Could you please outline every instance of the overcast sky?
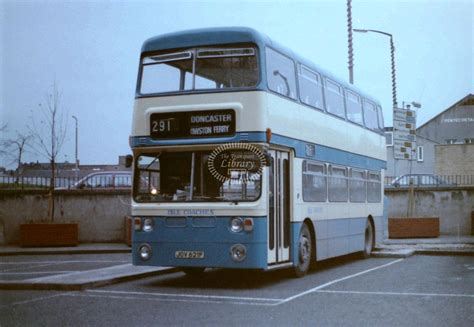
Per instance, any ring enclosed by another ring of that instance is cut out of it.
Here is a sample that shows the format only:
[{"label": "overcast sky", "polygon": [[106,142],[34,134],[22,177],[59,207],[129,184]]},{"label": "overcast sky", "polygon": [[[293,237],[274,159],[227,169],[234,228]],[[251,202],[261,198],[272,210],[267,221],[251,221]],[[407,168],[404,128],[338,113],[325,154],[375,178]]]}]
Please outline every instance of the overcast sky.
[{"label": "overcast sky", "polygon": [[[119,155],[130,153],[128,142],[131,126],[132,111],[140,48],[144,40],[155,35],[187,29],[221,26],[247,26],[258,30],[343,79],[348,80],[346,0],[280,1],[251,1],[233,0],[203,1],[45,1],[20,1],[0,0],[0,126],[8,123],[8,130],[0,138],[12,138],[17,130],[24,133],[33,116],[38,117],[38,104],[43,102],[55,80],[62,94],[61,105],[68,115],[66,140],[58,159],[74,162],[74,120],[69,116],[74,115],[79,119],[79,158],[82,164],[116,163]],[[474,90],[473,0],[431,0],[425,1],[379,0],[353,1],[353,27],[380,30],[393,34],[396,50],[397,91],[399,103],[415,101],[422,103],[419,113],[418,126],[427,121]],[[389,38],[382,35],[371,33],[364,34],[356,33],[354,37],[354,77],[355,85],[382,101],[386,127],[392,125],[392,106]],[[25,161],[47,161],[44,157],[28,154]],[[2,158],[0,166],[7,164],[7,160]]]}]

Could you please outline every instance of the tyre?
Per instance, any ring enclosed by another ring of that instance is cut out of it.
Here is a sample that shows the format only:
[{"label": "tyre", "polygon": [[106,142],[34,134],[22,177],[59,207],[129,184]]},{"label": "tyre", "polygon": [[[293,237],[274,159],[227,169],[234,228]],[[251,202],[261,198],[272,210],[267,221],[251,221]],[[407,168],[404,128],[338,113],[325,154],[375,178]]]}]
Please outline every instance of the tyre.
[{"label": "tyre", "polygon": [[365,231],[364,249],[362,253],[362,257],[365,259],[370,257],[371,254],[374,246],[374,232],[373,227],[370,221],[368,219],[367,221]]},{"label": "tyre", "polygon": [[181,270],[182,271],[188,276],[193,277],[197,277],[203,274],[206,268],[204,267],[182,267]]},{"label": "tyre", "polygon": [[293,273],[295,277],[302,277],[307,274],[309,270],[312,257],[312,238],[307,224],[303,224],[300,231],[298,243],[297,255],[296,262],[293,268]]}]

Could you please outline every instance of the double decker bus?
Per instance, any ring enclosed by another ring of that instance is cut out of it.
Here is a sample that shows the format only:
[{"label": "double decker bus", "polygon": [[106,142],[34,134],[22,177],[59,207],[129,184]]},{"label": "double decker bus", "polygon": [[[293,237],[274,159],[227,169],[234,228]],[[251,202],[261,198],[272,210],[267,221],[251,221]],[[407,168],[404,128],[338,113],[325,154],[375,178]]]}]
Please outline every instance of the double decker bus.
[{"label": "double decker bus", "polygon": [[141,52],[130,142],[133,153],[134,180],[132,196],[133,235],[132,250],[134,265],[180,267],[186,274],[200,274],[206,268],[261,269],[292,268],[296,276],[304,276],[313,262],[354,252],[369,256],[376,242],[383,238],[383,171],[386,165],[386,154],[381,105],[376,100],[253,29],[237,27],[191,30],[158,36],[144,41]]}]

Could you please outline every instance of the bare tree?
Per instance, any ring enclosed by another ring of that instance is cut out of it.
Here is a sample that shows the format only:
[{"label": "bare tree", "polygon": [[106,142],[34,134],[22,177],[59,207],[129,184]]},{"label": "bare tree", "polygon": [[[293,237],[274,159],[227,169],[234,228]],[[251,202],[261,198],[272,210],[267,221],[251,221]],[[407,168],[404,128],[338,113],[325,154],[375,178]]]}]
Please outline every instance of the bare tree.
[{"label": "bare tree", "polygon": [[[6,139],[2,139],[4,138],[2,136],[0,139],[0,156],[3,156],[8,154],[8,143]],[[7,130],[7,124],[0,126],[0,135],[3,136],[3,135]]]},{"label": "bare tree", "polygon": [[22,158],[25,153],[30,146],[33,136],[32,134],[25,134],[18,132],[17,133],[16,137],[12,139],[7,139],[3,141],[6,151],[5,155],[13,159],[7,164],[16,164],[17,167],[16,172],[17,172],[16,177],[16,184],[19,180]]},{"label": "bare tree", "polygon": [[[50,221],[54,221],[54,191],[55,183],[56,161],[65,139],[67,122],[65,119],[66,116],[60,102],[61,96],[55,81],[52,86],[50,92],[48,92],[44,103],[39,104],[38,116],[34,116],[32,120],[33,126],[29,128],[31,132],[35,152],[45,157],[49,160],[51,169],[51,174],[49,194],[48,216]],[[40,118],[39,124],[37,118]]]}]

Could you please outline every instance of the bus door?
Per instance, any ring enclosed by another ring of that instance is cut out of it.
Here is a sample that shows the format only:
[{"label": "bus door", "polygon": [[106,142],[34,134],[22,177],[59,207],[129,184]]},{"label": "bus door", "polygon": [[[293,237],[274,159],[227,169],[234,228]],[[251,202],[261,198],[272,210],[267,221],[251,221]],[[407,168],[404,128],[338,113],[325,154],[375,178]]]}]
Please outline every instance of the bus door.
[{"label": "bus door", "polygon": [[290,188],[289,153],[283,151],[269,150],[270,158],[269,173],[268,194],[269,198],[268,219],[268,264],[275,264],[289,261],[290,245]]}]

